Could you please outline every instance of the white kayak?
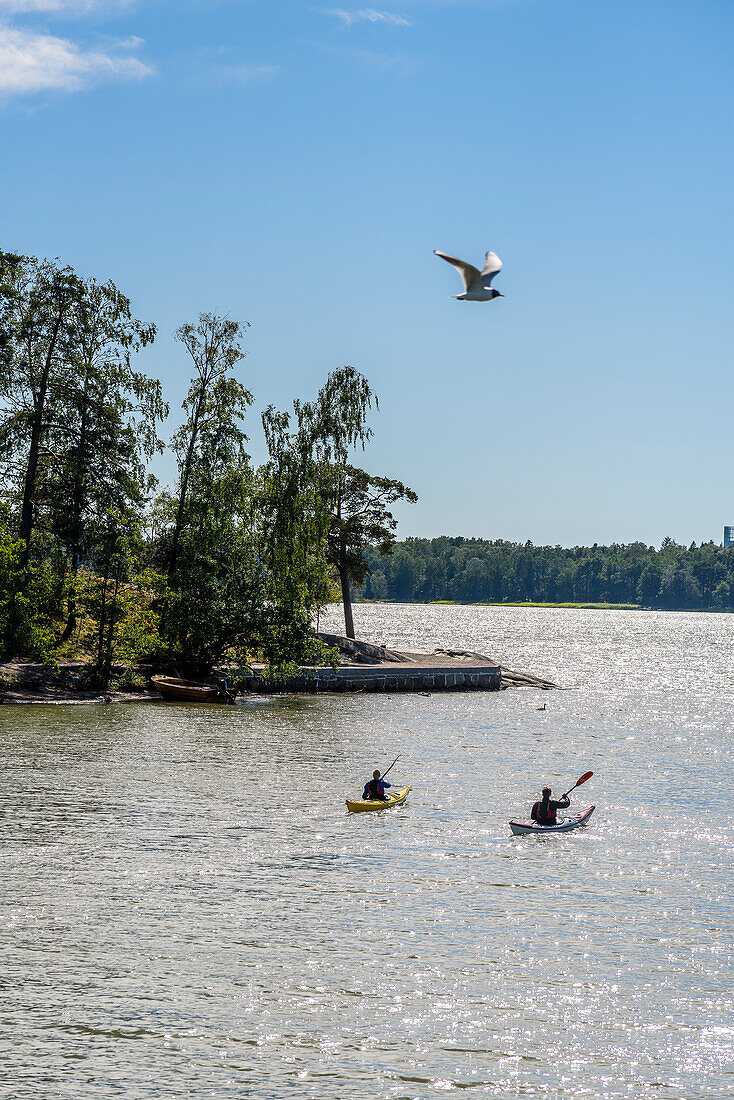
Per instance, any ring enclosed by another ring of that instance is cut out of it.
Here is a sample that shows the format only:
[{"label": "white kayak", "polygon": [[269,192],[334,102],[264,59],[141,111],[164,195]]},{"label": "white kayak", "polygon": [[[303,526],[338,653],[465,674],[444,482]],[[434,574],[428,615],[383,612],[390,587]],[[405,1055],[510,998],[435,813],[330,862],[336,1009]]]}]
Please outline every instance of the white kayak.
[{"label": "white kayak", "polygon": [[595,804],[570,817],[566,818],[554,825],[542,825],[535,823],[520,823],[512,821],[509,823],[513,835],[522,835],[539,834],[543,835],[569,831],[576,828],[587,824],[595,808]]}]

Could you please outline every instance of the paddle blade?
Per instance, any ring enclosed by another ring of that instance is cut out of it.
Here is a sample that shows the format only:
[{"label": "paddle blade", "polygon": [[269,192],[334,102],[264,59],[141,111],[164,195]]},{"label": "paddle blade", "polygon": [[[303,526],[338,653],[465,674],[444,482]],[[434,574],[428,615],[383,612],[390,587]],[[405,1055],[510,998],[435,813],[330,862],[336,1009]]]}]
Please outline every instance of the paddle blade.
[{"label": "paddle blade", "polygon": [[584,773],[570,789],[564,793],[563,798],[567,797],[571,792],[584,783],[594,775],[593,771],[589,771]]}]

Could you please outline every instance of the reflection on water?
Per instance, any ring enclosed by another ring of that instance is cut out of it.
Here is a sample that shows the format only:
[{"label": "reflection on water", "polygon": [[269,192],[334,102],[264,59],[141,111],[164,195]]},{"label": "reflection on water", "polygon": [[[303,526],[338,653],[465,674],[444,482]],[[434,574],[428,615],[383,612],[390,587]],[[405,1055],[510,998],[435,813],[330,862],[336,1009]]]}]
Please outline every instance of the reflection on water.
[{"label": "reflection on water", "polygon": [[[563,690],[390,696],[309,697],[250,701],[236,708],[173,706],[3,708],[0,712],[2,859],[3,1095],[19,1100],[41,1097],[362,1097],[429,1098],[459,1089],[493,1097],[685,1098],[734,1096],[731,943],[734,921],[728,883],[732,840],[732,620],[729,616],[371,605],[356,607],[359,628],[370,641],[470,647],[558,681]],[[568,787],[588,767],[596,777],[575,794],[574,806],[598,804],[590,828],[544,841],[510,837],[507,821],[526,813],[542,782]],[[367,774],[402,750],[394,781],[414,783],[407,804],[384,814],[347,816],[343,798],[359,793]]]}]

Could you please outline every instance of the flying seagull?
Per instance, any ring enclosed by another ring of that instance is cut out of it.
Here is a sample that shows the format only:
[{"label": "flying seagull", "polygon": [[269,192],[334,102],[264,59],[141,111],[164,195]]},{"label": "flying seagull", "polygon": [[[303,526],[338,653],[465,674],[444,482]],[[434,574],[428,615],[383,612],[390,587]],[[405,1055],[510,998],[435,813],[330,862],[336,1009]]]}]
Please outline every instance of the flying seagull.
[{"label": "flying seagull", "polygon": [[503,295],[498,291],[491,288],[491,283],[494,277],[502,268],[502,262],[494,251],[488,251],[485,256],[484,266],[481,272],[475,267],[468,263],[434,249],[435,254],[454,266],[461,274],[465,288],[465,292],[454,297],[460,300],[486,302]]}]

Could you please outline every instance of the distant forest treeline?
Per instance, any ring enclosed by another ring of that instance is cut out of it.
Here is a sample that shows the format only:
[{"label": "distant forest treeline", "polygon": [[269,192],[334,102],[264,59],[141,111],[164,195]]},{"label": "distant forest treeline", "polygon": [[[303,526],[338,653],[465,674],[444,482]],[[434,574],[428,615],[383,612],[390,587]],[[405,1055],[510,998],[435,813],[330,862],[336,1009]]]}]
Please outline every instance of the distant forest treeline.
[{"label": "distant forest treeline", "polygon": [[701,609],[734,610],[734,548],[725,549],[710,542],[685,548],[667,537],[659,549],[640,543],[567,548],[446,536],[432,539],[411,538],[396,544],[391,556],[368,555],[371,572],[361,593],[362,598],[406,602],[449,600],[466,603],[531,601],[538,602],[628,603],[662,609]]}]

